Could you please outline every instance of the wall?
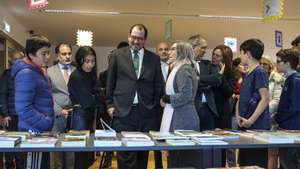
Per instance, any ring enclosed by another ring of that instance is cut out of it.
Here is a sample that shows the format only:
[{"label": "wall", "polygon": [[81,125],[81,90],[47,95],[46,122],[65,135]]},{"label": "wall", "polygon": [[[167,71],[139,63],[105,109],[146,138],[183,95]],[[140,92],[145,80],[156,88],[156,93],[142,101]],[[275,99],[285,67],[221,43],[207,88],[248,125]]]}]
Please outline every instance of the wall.
[{"label": "wall", "polygon": [[15,40],[20,44],[23,46],[25,46],[25,42],[27,37],[27,33],[25,27],[21,24],[10,14],[2,7],[1,2],[0,3],[0,23],[1,27],[0,27],[2,30],[4,23],[3,25],[3,21],[6,21],[11,27],[11,32],[6,34]]}]

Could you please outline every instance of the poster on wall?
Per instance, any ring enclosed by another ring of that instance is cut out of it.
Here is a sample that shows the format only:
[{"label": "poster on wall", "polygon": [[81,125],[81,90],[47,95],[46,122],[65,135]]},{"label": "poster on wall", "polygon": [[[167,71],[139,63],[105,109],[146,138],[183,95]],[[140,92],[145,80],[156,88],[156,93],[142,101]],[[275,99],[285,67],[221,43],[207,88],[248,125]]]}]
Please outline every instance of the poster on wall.
[{"label": "poster on wall", "polygon": [[264,21],[270,21],[279,20],[283,15],[283,1],[285,0],[264,0],[263,3],[263,11],[264,11],[263,15]]},{"label": "poster on wall", "polygon": [[232,52],[236,52],[237,50],[237,38],[231,37],[224,37],[224,45],[225,45],[231,48]]},{"label": "poster on wall", "polygon": [[275,47],[282,48],[283,46],[283,35],[281,31],[276,30],[275,33]]},{"label": "poster on wall", "polygon": [[168,40],[172,39],[172,19],[168,20],[165,24],[165,39]]},{"label": "poster on wall", "polygon": [[48,4],[48,0],[28,0],[28,6],[29,10],[34,10],[41,9],[47,6]]}]

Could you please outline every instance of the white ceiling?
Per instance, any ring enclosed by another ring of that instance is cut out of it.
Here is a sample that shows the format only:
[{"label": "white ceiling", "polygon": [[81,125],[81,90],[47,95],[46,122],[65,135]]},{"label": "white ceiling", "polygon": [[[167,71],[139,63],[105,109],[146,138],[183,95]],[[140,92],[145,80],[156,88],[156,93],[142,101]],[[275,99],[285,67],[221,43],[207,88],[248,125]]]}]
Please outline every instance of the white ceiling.
[{"label": "white ceiling", "polygon": [[[223,36],[233,36],[242,38],[255,37],[262,37],[269,41],[273,37],[273,33],[266,37],[266,32],[260,30],[268,29],[272,30],[277,29],[285,30],[289,32],[287,41],[291,40],[291,37],[295,36],[300,33],[299,29],[300,25],[300,0],[285,0],[284,9],[284,18],[297,19],[293,21],[283,21],[272,23],[264,23],[261,21],[239,20],[203,19],[191,17],[177,17],[174,15],[215,15],[238,16],[253,16],[258,17],[262,16],[262,0],[50,0],[47,9],[60,9],[71,10],[94,11],[112,11],[132,13],[137,13],[137,15],[122,15],[118,16],[106,15],[59,14],[48,14],[37,11],[29,11],[27,8],[27,0],[0,0],[0,5],[2,5],[28,30],[34,29],[35,33],[46,35],[54,44],[64,41],[71,43],[75,43],[76,29],[84,29],[94,31],[94,46],[115,46],[119,42],[127,39],[128,28],[135,23],[142,23],[146,25],[149,31],[148,46],[154,46],[160,41],[164,39],[164,28],[165,22],[172,18],[173,22],[173,40],[182,39],[186,39],[192,34],[200,33],[208,37],[209,41],[209,45],[214,46],[223,42]],[[153,14],[164,14],[165,16],[160,15],[156,16]],[[148,13],[144,15],[138,15],[142,13]]]}]

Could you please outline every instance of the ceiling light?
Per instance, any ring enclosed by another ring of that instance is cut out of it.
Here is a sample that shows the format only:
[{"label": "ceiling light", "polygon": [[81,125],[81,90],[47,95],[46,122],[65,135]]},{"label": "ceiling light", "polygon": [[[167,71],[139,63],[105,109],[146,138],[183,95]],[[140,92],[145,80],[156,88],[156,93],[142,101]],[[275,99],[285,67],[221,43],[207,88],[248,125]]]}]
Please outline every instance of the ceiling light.
[{"label": "ceiling light", "polygon": [[78,30],[77,33],[77,45],[80,46],[92,46],[93,38],[93,32],[84,30]]}]

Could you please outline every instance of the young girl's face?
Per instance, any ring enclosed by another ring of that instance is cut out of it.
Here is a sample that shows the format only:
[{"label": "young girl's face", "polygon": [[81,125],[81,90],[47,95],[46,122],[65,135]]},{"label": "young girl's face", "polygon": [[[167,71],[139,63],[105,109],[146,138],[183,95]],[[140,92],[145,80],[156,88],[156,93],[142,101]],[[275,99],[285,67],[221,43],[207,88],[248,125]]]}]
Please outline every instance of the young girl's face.
[{"label": "young girl's face", "polygon": [[94,55],[89,55],[85,57],[84,58],[82,66],[82,69],[86,72],[91,72],[95,65],[96,60]]}]

